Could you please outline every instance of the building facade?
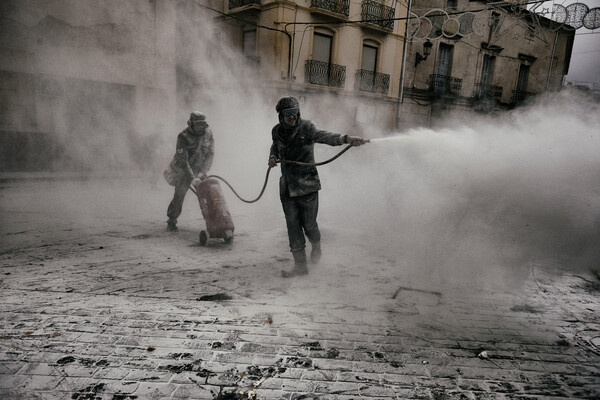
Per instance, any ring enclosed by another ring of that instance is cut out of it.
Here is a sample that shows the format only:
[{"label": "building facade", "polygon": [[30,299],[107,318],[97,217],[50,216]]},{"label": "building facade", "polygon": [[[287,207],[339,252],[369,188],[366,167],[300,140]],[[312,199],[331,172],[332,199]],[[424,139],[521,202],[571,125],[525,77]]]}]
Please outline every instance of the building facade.
[{"label": "building facade", "polygon": [[[133,0],[125,2],[117,0],[86,1],[66,0],[56,2],[5,0],[0,5],[0,144],[3,152],[0,170],[91,169],[103,164],[108,168],[126,167],[130,158],[144,158],[147,146],[154,146],[164,133],[177,128],[198,105],[223,109],[229,105],[221,99],[233,95],[251,100],[256,92],[261,91],[266,104],[274,103],[279,95],[297,95],[309,115],[331,130],[351,129],[359,135],[367,126],[379,135],[394,129],[399,92],[405,27],[402,17],[407,8],[399,2],[365,0],[361,2],[313,0],[309,1],[231,0]],[[337,118],[332,118],[331,109],[342,110]]]},{"label": "building facade", "polygon": [[[384,134],[395,128],[403,59],[405,24],[407,5],[401,1],[383,0],[363,0],[358,2],[321,0],[292,1],[270,0],[227,0],[211,2],[207,7],[221,12],[215,18],[222,32],[228,36],[248,66],[253,66],[263,90],[270,90],[280,95],[291,94],[299,97],[303,107],[308,107],[311,117],[325,124],[331,123],[336,129],[354,129],[359,134],[368,129]],[[331,121],[331,107],[346,110],[343,121]]]},{"label": "building facade", "polygon": [[513,107],[544,91],[559,90],[568,67],[574,32],[515,4],[462,0],[417,0],[412,3],[390,0],[201,0],[114,0],[86,1],[4,0],[0,5],[0,171],[115,168],[144,167],[153,157],[153,149],[172,148],[172,135],[198,106],[223,119],[230,108],[237,111],[251,105],[260,114],[268,105],[270,122],[276,100],[283,95],[296,95],[301,102],[303,113],[326,129],[374,138],[416,126],[428,126],[448,116]]},{"label": "building facade", "polygon": [[459,0],[416,0],[410,13],[408,37],[408,66],[403,85],[398,125],[407,127],[429,125],[445,117],[462,115],[472,111],[487,112],[513,108],[545,92],[560,90],[569,66],[575,31],[567,26],[557,23],[518,3]]},{"label": "building facade", "polygon": [[110,0],[95,2],[67,1],[51,2],[40,0],[27,1],[7,0],[0,3],[0,144],[1,153],[0,171],[55,170],[75,169],[80,170],[123,168],[131,167],[131,160],[142,166],[147,160],[151,138],[156,139],[161,129],[169,125],[175,113],[175,53],[169,44],[174,42],[174,8],[166,1],[131,0],[125,2]]}]

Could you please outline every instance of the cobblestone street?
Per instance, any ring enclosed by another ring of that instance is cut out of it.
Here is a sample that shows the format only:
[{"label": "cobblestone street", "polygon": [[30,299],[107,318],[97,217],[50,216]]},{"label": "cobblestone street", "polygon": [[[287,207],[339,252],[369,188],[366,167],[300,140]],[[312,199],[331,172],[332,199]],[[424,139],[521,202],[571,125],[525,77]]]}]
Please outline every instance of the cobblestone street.
[{"label": "cobblestone street", "polygon": [[[233,244],[213,239],[206,248],[198,245],[198,233],[204,227],[197,201],[189,194],[177,233],[165,232],[165,210],[172,194],[169,187],[150,188],[147,182],[98,180],[93,182],[66,179],[53,181],[7,180],[0,183],[0,286],[2,293],[0,324],[0,399],[17,399],[285,399],[342,400],[359,399],[600,399],[600,281],[591,271],[570,272],[551,260],[528,260],[521,280],[507,284],[491,281],[486,284],[427,282],[416,278],[419,267],[375,250],[374,241],[350,229],[338,230],[323,217],[324,253],[321,264],[311,266],[308,277],[282,279],[279,272],[292,264],[281,208],[275,208],[267,218],[228,198],[236,229]],[[274,193],[268,206],[279,207]]]}]

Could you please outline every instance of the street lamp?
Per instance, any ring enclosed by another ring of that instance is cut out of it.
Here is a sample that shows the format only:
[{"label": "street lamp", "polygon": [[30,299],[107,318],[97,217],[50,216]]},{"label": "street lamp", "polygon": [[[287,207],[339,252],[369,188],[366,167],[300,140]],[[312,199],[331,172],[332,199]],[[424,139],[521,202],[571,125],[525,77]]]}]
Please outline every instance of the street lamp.
[{"label": "street lamp", "polygon": [[433,45],[428,39],[427,41],[423,43],[423,54],[425,55],[421,55],[418,51],[416,54],[415,67],[422,61],[425,61],[430,54],[432,49]]}]

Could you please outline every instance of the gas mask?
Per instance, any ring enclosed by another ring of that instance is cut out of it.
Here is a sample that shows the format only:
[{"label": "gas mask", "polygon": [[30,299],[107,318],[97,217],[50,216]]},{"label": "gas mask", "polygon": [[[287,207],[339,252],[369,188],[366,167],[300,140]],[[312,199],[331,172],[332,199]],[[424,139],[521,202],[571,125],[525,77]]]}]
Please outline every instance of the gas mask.
[{"label": "gas mask", "polygon": [[290,107],[292,108],[283,109],[281,112],[281,117],[282,121],[286,126],[291,128],[296,126],[299,118],[299,108],[297,107]]}]

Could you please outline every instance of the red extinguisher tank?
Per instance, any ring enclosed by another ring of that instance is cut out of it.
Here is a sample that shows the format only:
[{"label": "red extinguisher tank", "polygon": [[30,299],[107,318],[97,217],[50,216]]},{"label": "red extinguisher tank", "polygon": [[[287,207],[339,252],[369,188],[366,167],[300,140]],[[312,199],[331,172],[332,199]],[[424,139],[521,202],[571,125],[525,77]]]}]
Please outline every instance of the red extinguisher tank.
[{"label": "red extinguisher tank", "polygon": [[200,236],[200,244],[206,245],[209,237],[218,238],[222,238],[229,244],[233,239],[234,225],[220,186],[216,179],[209,178],[202,181],[195,186],[195,190],[206,225],[208,232],[201,231]]}]

